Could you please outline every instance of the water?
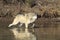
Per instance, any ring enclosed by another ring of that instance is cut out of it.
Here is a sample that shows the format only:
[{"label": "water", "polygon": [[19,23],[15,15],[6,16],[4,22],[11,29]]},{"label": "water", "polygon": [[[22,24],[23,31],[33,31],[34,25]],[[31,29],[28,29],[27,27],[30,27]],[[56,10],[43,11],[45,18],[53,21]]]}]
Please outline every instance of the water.
[{"label": "water", "polygon": [[[14,35],[16,40],[36,40],[36,36],[30,32],[29,33],[29,29],[25,29],[24,32],[22,28],[18,29],[19,28],[14,28],[10,30],[12,31]],[[34,30],[34,29],[33,28],[33,30]]]},{"label": "water", "polygon": [[[36,24],[35,28],[33,28],[33,29],[29,28],[28,30],[25,30],[25,28],[19,28],[19,29],[17,28],[18,26],[15,27],[14,25],[13,28],[8,28],[9,23],[11,21],[7,20],[5,18],[0,20],[0,40],[60,40],[60,20],[57,19],[47,19],[45,18],[45,19],[40,19],[40,20],[38,19],[35,24]],[[38,20],[39,20],[39,21]],[[37,21],[38,21],[38,22]],[[30,26],[31,27],[31,26]]]}]

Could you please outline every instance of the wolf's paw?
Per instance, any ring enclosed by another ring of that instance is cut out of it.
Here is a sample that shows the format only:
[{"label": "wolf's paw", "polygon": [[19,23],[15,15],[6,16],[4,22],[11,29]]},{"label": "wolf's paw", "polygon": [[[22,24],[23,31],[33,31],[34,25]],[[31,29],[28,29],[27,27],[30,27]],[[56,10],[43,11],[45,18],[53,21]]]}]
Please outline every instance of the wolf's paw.
[{"label": "wolf's paw", "polygon": [[11,24],[7,27],[11,27],[13,25]]}]

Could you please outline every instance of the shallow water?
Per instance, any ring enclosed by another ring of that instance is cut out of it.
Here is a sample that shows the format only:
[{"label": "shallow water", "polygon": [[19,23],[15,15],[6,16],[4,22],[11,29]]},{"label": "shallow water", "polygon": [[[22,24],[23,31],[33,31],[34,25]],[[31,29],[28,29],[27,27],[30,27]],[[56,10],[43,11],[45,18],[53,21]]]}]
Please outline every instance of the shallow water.
[{"label": "shallow water", "polygon": [[[30,32],[29,33],[29,29],[25,29],[24,32],[22,28],[18,29],[19,28],[14,28],[10,30],[13,32],[13,33],[16,40],[36,40],[36,36]],[[30,29],[33,30],[34,32],[34,29]]]},{"label": "shallow water", "polygon": [[[29,39],[29,40],[60,40],[60,20],[56,20],[56,19],[41,19],[41,20],[39,20],[40,23],[36,22],[36,25],[35,28],[30,28],[26,31],[24,28],[18,28],[13,26],[14,27],[8,28],[8,23],[9,21],[7,21],[5,22],[5,20],[4,21],[0,20],[0,24],[1,24],[0,26],[0,40],[28,40]],[[2,24],[1,23],[2,23]],[[7,25],[6,24],[7,24]]]}]

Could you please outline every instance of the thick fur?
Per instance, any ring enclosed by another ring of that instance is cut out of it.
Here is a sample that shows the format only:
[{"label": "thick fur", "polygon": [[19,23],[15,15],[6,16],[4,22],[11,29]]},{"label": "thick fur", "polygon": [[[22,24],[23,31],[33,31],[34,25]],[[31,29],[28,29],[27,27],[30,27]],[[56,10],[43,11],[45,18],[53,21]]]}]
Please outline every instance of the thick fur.
[{"label": "thick fur", "polygon": [[28,24],[32,23],[37,19],[37,15],[34,13],[28,13],[23,15],[22,13],[20,16],[20,14],[16,16],[12,23],[13,24],[11,24],[7,27],[12,27],[10,26],[15,25],[19,23],[20,21],[21,24],[20,25],[21,27],[24,22],[26,28],[28,28]]}]

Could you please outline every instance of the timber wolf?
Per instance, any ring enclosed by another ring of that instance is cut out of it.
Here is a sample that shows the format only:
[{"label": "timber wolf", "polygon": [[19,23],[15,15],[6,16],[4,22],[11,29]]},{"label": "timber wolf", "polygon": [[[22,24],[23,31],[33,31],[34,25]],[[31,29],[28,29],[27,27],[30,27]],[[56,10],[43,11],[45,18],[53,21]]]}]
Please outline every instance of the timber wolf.
[{"label": "timber wolf", "polygon": [[[17,15],[14,19],[12,23],[13,24],[11,24],[7,27],[10,27],[19,23],[20,22],[22,24],[18,25],[21,27],[24,23],[25,25],[25,26],[27,29],[29,24],[34,22],[37,18],[37,14],[33,13],[26,13],[28,14],[23,14],[25,15],[21,14]],[[31,26],[34,27],[34,24]]]}]

